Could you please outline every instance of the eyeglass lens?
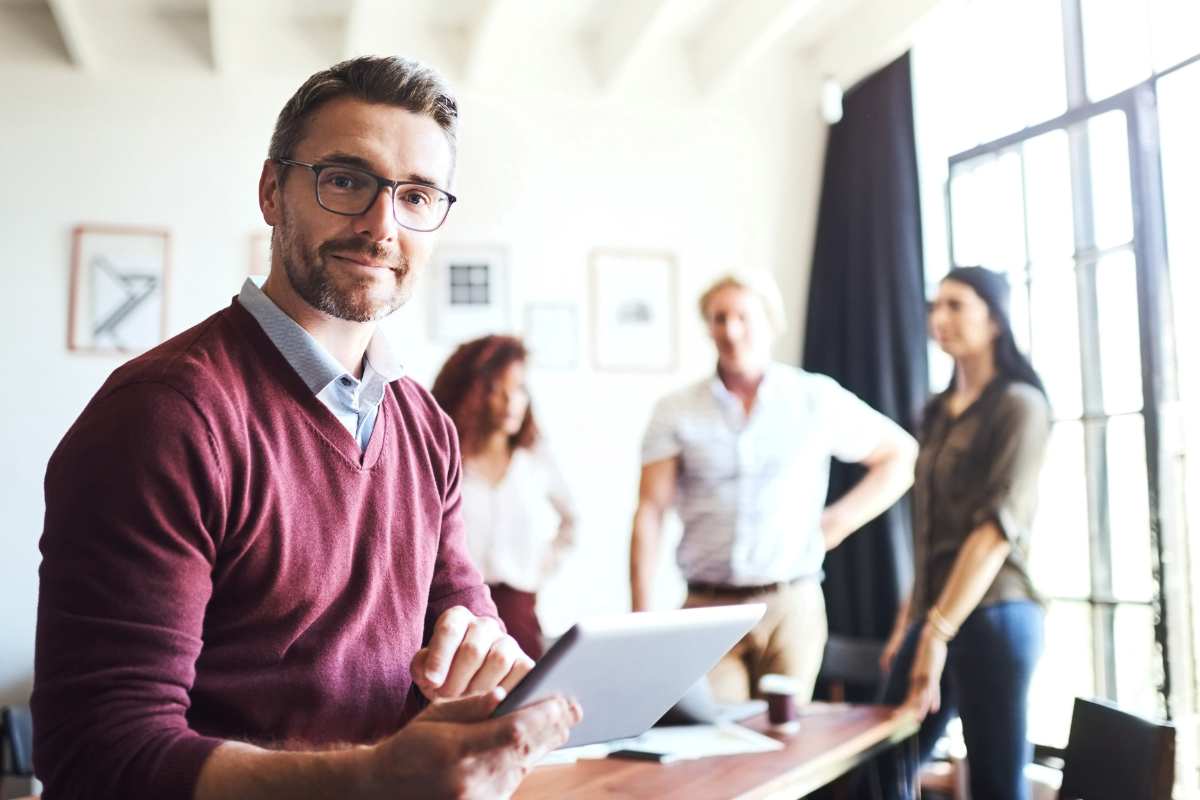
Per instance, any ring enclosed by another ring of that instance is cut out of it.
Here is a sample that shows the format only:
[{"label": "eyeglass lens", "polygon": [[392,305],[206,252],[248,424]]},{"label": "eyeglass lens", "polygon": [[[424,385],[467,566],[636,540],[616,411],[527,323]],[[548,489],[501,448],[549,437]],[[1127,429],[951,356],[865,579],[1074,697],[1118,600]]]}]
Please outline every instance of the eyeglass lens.
[{"label": "eyeglass lens", "polygon": [[[330,211],[347,215],[358,215],[366,212],[375,198],[378,184],[375,178],[367,173],[349,168],[335,167],[321,169],[317,182],[317,194],[319,202]],[[405,227],[419,231],[430,231],[439,227],[447,216],[449,208],[449,198],[438,190],[417,184],[401,184],[392,189],[393,208],[397,222]]]}]

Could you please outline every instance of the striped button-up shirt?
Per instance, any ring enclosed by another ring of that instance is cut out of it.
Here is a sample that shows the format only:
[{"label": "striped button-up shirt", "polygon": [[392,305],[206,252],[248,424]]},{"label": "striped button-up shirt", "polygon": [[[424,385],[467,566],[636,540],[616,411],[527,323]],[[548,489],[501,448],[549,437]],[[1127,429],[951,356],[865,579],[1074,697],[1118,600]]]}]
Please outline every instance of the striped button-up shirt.
[{"label": "striped button-up shirt", "polygon": [[882,440],[888,429],[900,427],[827,377],[777,363],[768,366],[749,415],[716,375],[662,400],[656,408],[643,442],[642,463],[647,464],[668,458],[679,458],[676,505],[685,529],[676,557],[687,581],[735,586],[766,584],[820,574],[825,552],[820,521],[827,493],[830,457],[849,462],[862,461]]},{"label": "striped button-up shirt", "polygon": [[260,288],[266,278],[254,275],[245,281],[238,297],[239,302],[259,323],[267,335],[309,388],[355,438],[361,450],[365,452],[387,384],[403,376],[404,370],[381,331],[376,329],[368,343],[364,357],[362,379],[357,379],[347,370],[313,337],[278,307]]}]

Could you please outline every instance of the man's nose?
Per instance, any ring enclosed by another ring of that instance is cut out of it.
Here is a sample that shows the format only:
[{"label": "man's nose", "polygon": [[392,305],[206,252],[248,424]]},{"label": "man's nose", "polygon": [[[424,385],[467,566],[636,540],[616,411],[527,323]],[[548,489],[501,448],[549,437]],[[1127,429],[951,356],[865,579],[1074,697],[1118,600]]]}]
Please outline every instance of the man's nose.
[{"label": "man's nose", "polygon": [[355,219],[357,232],[368,236],[375,242],[393,241],[397,238],[400,227],[396,221],[393,204],[393,189],[386,187],[377,195],[373,204],[361,215]]}]

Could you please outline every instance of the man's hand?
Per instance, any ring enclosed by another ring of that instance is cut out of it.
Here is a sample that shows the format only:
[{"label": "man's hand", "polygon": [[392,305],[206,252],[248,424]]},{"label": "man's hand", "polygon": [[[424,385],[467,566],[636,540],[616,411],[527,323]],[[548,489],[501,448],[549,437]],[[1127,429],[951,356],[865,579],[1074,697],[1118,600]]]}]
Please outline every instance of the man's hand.
[{"label": "man's hand", "polygon": [[229,741],[218,746],[201,769],[194,795],[197,800],[273,800],[283,796],[295,800],[340,797],[362,800],[395,800],[400,797],[427,800],[486,800],[509,797],[534,765],[550,751],[566,743],[570,727],[582,720],[582,709],[575,703],[556,696],[495,719],[489,717],[507,693],[499,687],[488,692],[454,700],[437,700],[398,733],[374,745],[319,752],[270,751],[248,744]]},{"label": "man's hand", "polygon": [[556,696],[495,719],[488,717],[506,695],[503,689],[494,690],[454,700],[437,700],[396,735],[370,748],[364,797],[471,798],[508,798],[536,763],[550,751],[565,744],[571,727],[583,718],[579,704]]},{"label": "man's hand", "polygon": [[906,637],[907,630],[901,626],[897,626],[893,631],[880,656],[879,663],[882,672],[886,674],[890,671],[893,663]]},{"label": "man's hand", "polygon": [[940,683],[947,656],[947,643],[933,634],[927,626],[921,633],[909,679],[909,693],[901,708],[913,712],[918,720],[924,720],[929,712],[937,713],[941,706]]},{"label": "man's hand", "polygon": [[503,633],[495,620],[489,617],[477,617],[464,607],[456,606],[443,613],[436,624],[429,645],[416,653],[410,667],[411,676],[423,694],[431,700],[456,698],[464,695],[486,693],[498,687],[510,692],[532,668],[534,663],[521,649],[513,638]]}]

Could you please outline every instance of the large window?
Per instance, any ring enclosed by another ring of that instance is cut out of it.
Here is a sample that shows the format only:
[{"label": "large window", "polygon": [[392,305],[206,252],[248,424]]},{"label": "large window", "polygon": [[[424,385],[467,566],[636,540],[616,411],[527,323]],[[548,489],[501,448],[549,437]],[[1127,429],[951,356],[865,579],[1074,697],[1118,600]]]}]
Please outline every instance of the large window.
[{"label": "large window", "polygon": [[[1018,338],[1046,382],[1055,421],[1035,527],[1031,567],[1039,587],[1053,599],[1047,620],[1047,648],[1031,693],[1031,740],[1061,746],[1066,738],[1074,695],[1113,698],[1124,708],[1192,724],[1195,712],[1195,641],[1184,493],[1184,419],[1199,376],[1177,366],[1200,355],[1178,332],[1200,340],[1195,301],[1199,298],[1200,192],[1200,64],[1189,65],[1200,49],[1200,4],[1192,0],[977,0],[942,13],[920,39],[914,54],[914,86],[927,242],[927,274],[931,291],[948,267],[980,264],[1007,274],[1014,289],[1013,320]],[[1182,779],[1194,784],[1195,748],[1191,727],[1180,730]],[[934,370],[935,389],[944,388],[948,370]]]}]

